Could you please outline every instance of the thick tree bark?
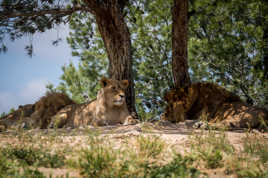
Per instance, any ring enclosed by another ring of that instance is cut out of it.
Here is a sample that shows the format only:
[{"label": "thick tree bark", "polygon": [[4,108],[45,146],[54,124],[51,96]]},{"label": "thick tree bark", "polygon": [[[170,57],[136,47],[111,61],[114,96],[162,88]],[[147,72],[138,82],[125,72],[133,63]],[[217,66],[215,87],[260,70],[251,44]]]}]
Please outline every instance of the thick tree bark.
[{"label": "thick tree bark", "polygon": [[188,0],[174,0],[173,3],[174,1],[172,12],[172,19],[173,23],[172,28],[172,69],[175,88],[178,88],[190,85],[191,82],[190,79],[188,71],[187,48],[187,42],[188,20]]},{"label": "thick tree bark", "polygon": [[264,77],[263,75],[264,80],[268,80],[268,26],[265,24],[263,24],[263,29],[264,27],[263,32],[264,32],[263,39],[264,43],[265,41],[265,46],[263,52],[264,69]]},{"label": "thick tree bark", "polygon": [[[267,82],[268,80],[268,24],[266,19],[262,18],[261,21],[263,29],[263,39],[265,46],[264,44],[263,53],[263,63],[264,67],[263,74],[263,85],[265,88],[265,82]],[[263,18],[265,13],[266,15],[268,8],[268,2],[266,1],[264,1],[262,5],[262,16]],[[265,93],[264,96],[264,105],[268,105],[268,93]]]},{"label": "thick tree bark", "polygon": [[109,67],[108,72],[110,77],[114,79],[120,80],[127,79],[130,84],[126,92],[126,100],[128,108],[130,112],[136,112],[135,105],[135,101],[134,84],[132,70],[132,64],[131,43],[130,34],[127,26],[123,16],[123,9],[125,4],[125,0],[110,0],[104,3],[103,6],[99,6],[93,10],[95,10],[94,16],[95,15],[99,31],[103,39],[106,50],[108,55],[109,61]]}]

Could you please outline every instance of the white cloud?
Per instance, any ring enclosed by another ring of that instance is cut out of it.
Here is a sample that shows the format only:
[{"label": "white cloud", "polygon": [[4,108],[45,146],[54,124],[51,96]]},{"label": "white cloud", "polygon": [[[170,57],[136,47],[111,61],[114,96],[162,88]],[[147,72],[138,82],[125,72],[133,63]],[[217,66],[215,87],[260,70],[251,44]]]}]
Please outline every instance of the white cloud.
[{"label": "white cloud", "polygon": [[37,101],[40,97],[44,96],[44,95],[46,91],[46,87],[45,87],[48,82],[44,79],[37,79],[39,80],[34,80],[26,84],[21,91],[17,92],[9,92],[5,91],[1,92],[0,90],[0,113],[5,112],[7,113],[11,108],[18,108],[19,105],[32,104]]},{"label": "white cloud", "polygon": [[19,94],[19,96],[21,99],[23,103],[23,104],[27,104],[32,103],[36,101],[42,96],[44,95],[46,91],[46,87],[45,87],[48,82],[47,80],[43,79],[38,79],[40,80],[36,80],[32,81],[26,85],[23,89]]}]

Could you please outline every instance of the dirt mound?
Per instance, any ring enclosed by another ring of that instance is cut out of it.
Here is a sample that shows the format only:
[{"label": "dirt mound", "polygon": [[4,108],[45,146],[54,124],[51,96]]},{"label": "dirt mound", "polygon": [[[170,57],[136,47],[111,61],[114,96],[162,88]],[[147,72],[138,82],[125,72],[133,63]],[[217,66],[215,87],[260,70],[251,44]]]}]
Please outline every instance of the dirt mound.
[{"label": "dirt mound", "polygon": [[10,114],[0,119],[0,125],[4,126],[5,128],[16,127],[30,127],[39,128],[47,128],[52,116],[53,116],[61,109],[67,105],[74,104],[74,102],[66,95],[62,93],[58,93],[54,92],[56,93],[49,93],[34,104],[32,104],[21,106],[17,110]]},{"label": "dirt mound", "polygon": [[215,84],[211,83],[195,83],[187,87],[178,89],[173,89],[165,95],[165,99],[168,104],[165,112],[162,118],[169,121],[173,122],[177,122],[184,121],[187,119],[198,120],[198,119],[208,121],[212,123],[223,123],[217,126],[223,126],[239,128],[249,128],[247,127],[255,128],[268,123],[268,112],[263,109],[249,106],[245,102],[241,101],[239,97],[223,88]]}]

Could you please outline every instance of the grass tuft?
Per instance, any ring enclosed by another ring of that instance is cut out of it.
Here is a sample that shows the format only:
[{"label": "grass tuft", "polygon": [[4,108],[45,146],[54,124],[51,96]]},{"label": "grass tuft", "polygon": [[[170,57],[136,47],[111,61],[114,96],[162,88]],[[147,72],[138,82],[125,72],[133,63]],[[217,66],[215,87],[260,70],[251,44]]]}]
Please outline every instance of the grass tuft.
[{"label": "grass tuft", "polygon": [[80,172],[83,176],[88,177],[99,177],[103,178],[110,177],[108,178],[117,177],[148,177],[146,178],[155,177],[176,177],[180,176],[185,177],[196,177],[200,174],[198,170],[190,166],[191,160],[189,157],[185,158],[178,154],[169,162],[160,164],[159,161],[163,158],[159,157],[163,150],[164,146],[164,142],[158,137],[148,137],[140,136],[136,138],[136,144],[132,145],[128,145],[128,149],[120,148],[115,149],[113,145],[107,141],[103,143],[99,144],[94,143],[100,143],[100,141],[96,141],[95,137],[86,150],[83,150],[79,160]]},{"label": "grass tuft", "polygon": [[149,137],[139,136],[137,139],[138,146],[139,150],[139,154],[140,153],[142,157],[149,158],[156,158],[163,150],[164,146],[164,142],[158,137]]}]

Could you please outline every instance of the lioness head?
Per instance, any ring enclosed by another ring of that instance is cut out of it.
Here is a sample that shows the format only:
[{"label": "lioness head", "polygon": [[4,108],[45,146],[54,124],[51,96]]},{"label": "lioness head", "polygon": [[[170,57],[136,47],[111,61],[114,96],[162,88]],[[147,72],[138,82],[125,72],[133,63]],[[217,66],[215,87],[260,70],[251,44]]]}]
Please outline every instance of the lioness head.
[{"label": "lioness head", "polygon": [[124,105],[125,103],[126,105],[125,96],[125,90],[128,86],[129,85],[128,80],[121,80],[121,81],[110,79],[104,77],[100,80],[101,88],[102,86],[101,94],[105,99],[106,100],[105,102],[108,106],[109,107],[119,107]]}]

